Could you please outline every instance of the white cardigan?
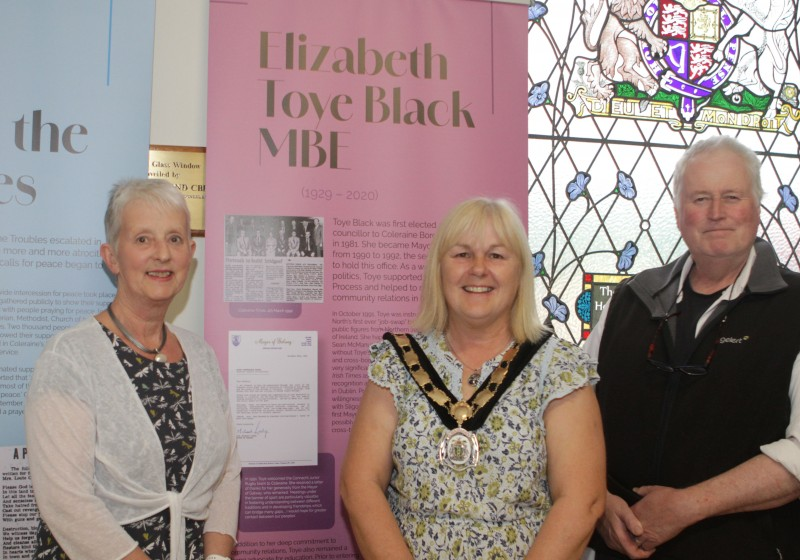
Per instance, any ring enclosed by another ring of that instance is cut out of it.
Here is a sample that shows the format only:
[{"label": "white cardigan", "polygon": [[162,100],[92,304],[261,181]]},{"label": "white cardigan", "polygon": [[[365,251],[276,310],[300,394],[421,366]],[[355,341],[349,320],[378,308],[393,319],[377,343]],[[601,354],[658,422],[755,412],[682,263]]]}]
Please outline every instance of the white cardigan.
[{"label": "white cardigan", "polygon": [[218,532],[237,537],[240,468],[229,402],[214,351],[200,337],[184,329],[168,326],[180,342],[187,359],[197,439],[193,465],[181,494],[166,491],[164,458],[161,443],[137,393],[101,325],[92,317],[50,338],[36,365],[27,399],[25,415],[27,441],[32,482],[40,514],[63,549],[74,560],[116,560],[130,553],[138,545],[120,526],[146,518],[169,507],[171,516],[171,560],[184,560],[185,518],[205,521],[205,532]]}]

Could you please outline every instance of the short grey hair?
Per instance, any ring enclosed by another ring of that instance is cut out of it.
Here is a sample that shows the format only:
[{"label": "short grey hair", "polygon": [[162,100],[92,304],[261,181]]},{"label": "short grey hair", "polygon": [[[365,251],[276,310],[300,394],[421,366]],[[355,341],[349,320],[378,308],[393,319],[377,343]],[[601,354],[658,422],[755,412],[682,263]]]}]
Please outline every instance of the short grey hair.
[{"label": "short grey hair", "polygon": [[675,208],[680,207],[680,195],[684,185],[686,168],[691,160],[711,152],[727,151],[739,156],[744,164],[746,171],[749,177],[753,195],[759,203],[763,197],[763,188],[761,182],[760,172],[761,162],[755,153],[749,148],[733,137],[724,135],[718,135],[696,142],[687,149],[676,164],[673,174],[672,183]]},{"label": "short grey hair", "polygon": [[162,179],[126,179],[115,184],[109,194],[109,198],[104,220],[106,242],[116,251],[122,220],[122,214],[127,205],[135,201],[143,201],[157,208],[165,210],[176,210],[182,212],[186,219],[186,232],[190,234],[190,213],[184,197],[172,183]]}]

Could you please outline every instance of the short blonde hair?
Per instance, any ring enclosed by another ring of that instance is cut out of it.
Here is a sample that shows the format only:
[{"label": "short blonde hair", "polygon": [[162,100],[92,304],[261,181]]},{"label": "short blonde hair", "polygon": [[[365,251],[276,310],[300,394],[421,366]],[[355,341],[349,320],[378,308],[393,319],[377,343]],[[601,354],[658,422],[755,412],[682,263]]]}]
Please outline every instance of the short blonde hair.
[{"label": "short blonde hair", "polygon": [[536,311],[533,265],[525,229],[514,206],[508,200],[479,197],[464,201],[451,210],[441,223],[431,243],[428,254],[423,279],[420,309],[413,326],[422,332],[437,331],[443,333],[447,326],[449,315],[444,295],[441,273],[443,257],[447,251],[471,233],[482,231],[487,225],[492,227],[502,242],[520,262],[520,277],[519,288],[511,311],[510,326],[514,339],[519,342],[527,340],[536,341],[548,330],[541,322]]}]

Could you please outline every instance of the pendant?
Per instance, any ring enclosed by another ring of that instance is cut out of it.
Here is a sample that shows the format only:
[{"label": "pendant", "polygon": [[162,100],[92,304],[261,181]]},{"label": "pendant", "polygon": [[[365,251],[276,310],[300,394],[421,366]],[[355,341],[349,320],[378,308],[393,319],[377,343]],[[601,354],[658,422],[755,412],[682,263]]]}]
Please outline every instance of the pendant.
[{"label": "pendant", "polygon": [[456,421],[459,426],[469,419],[473,415],[474,411],[472,406],[467,403],[463,401],[459,401],[450,407],[450,414]]},{"label": "pendant", "polygon": [[439,445],[439,449],[438,458],[440,463],[456,471],[462,471],[477,465],[479,457],[479,447],[477,436],[473,433],[459,427],[451,430],[444,435]]},{"label": "pendant", "polygon": [[159,352],[155,355],[154,360],[155,362],[160,363],[166,363],[167,361],[167,356],[164,354]]}]

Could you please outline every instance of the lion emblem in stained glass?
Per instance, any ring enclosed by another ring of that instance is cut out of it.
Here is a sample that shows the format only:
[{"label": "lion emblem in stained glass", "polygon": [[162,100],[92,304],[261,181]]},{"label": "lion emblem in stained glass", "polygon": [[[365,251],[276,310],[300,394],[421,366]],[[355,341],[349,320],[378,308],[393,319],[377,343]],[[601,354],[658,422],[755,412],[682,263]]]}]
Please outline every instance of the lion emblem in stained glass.
[{"label": "lion emblem in stained glass", "polygon": [[710,126],[769,131],[793,134],[800,117],[797,92],[800,73],[796,62],[789,57],[789,35],[796,18],[797,0],[760,0],[755,8],[752,0],[587,0],[582,13],[583,43],[588,56],[575,56],[567,97],[579,116],[603,116],[666,121],[675,129],[692,129],[699,132]]}]

